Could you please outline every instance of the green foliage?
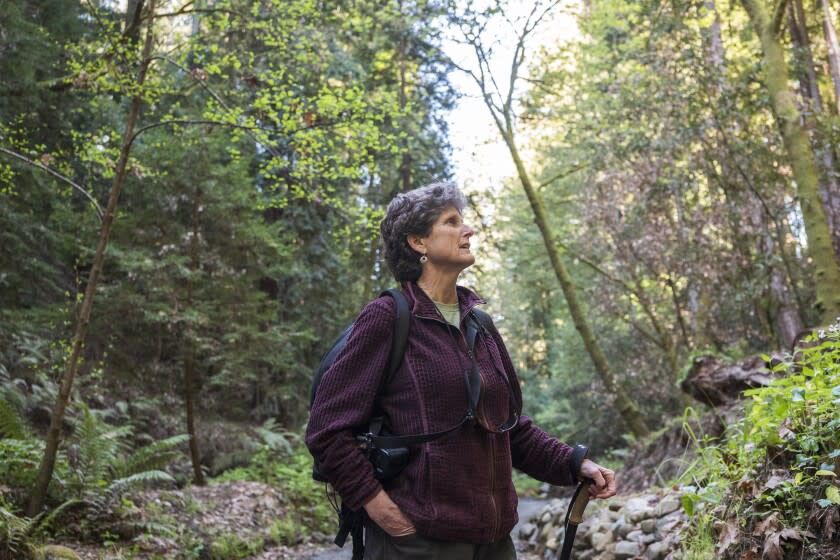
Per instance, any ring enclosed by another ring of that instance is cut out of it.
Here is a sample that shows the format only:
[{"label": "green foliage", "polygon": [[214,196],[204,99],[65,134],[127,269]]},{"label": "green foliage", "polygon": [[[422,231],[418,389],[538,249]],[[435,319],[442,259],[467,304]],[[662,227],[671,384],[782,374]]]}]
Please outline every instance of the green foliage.
[{"label": "green foliage", "polygon": [[34,440],[6,439],[0,439],[0,478],[0,485],[16,488],[31,488],[36,478],[41,457],[43,453],[44,446],[42,441]]},{"label": "green foliage", "polygon": [[28,536],[30,525],[29,520],[18,516],[10,510],[4,502],[0,499],[0,557],[5,558],[13,558],[23,560],[29,560],[34,555],[35,547]]},{"label": "green foliage", "polygon": [[65,547],[57,545],[42,544],[44,533],[49,530],[53,515],[62,511],[66,508],[76,505],[73,501],[66,502],[49,515],[39,515],[32,519],[20,516],[0,497],[0,558],[12,560],[39,560],[47,558],[64,558],[70,560],[78,560],[78,556],[71,550]]},{"label": "green foliage", "polygon": [[542,483],[519,471],[515,470],[513,472],[513,482],[518,496],[523,497],[534,497],[539,496]]},{"label": "green foliage", "polygon": [[806,339],[797,352],[772,366],[773,379],[768,386],[745,391],[749,398],[744,419],[728,429],[725,442],[699,441],[691,433],[698,447],[698,458],[685,475],[697,488],[696,493],[684,496],[683,505],[686,512],[696,518],[699,528],[693,542],[701,549],[708,545],[707,527],[716,523],[729,523],[747,533],[769,538],[784,527],[795,529],[797,535],[809,530],[819,534],[820,529],[811,526],[816,510],[840,507],[838,488],[840,457],[840,365],[840,322]]},{"label": "green foliage", "polygon": [[[0,144],[65,176],[64,182],[7,154],[0,155],[0,269],[0,362],[16,379],[31,371],[8,355],[18,333],[31,333],[42,341],[67,340],[76,316],[74,307],[88,271],[99,219],[84,191],[101,205],[116,168],[128,97],[140,92],[144,104],[92,318],[79,383],[125,395],[128,386],[139,393],[178,392],[186,361],[193,360],[196,394],[204,407],[236,420],[276,418],[288,426],[298,426],[305,420],[307,377],[322,348],[321,333],[335,333],[386,280],[376,261],[377,224],[384,204],[403,186],[448,176],[448,150],[442,113],[454,100],[437,34],[429,25],[444,12],[444,2],[358,2],[327,9],[310,0],[254,2],[226,0],[182,18],[195,18],[192,30],[171,15],[143,19],[138,35],[153,21],[157,52],[142,89],[134,83],[138,45],[123,34],[122,4],[82,4],[66,10],[53,9],[54,1],[37,4],[11,0],[0,21],[6,55],[0,63]],[[88,383],[86,374],[99,371],[102,379]],[[178,12],[165,2],[159,12]],[[334,297],[337,285],[345,288],[342,297]]]},{"label": "green foliage", "polygon": [[24,439],[26,436],[26,430],[25,425],[21,422],[17,412],[6,400],[0,397],[0,436],[10,439]]},{"label": "green foliage", "polygon": [[253,540],[245,539],[234,533],[224,533],[214,537],[210,544],[210,556],[211,560],[234,560],[251,557],[257,554],[263,550],[264,544],[262,540],[258,538]]},{"label": "green foliage", "polygon": [[686,535],[681,545],[684,560],[707,560],[714,557],[716,543],[714,529],[714,518],[709,515],[692,516],[694,519],[693,531]]},{"label": "green foliage", "polygon": [[773,366],[771,372],[782,377],[775,378],[768,387],[750,390],[744,393],[751,398],[741,437],[732,439],[731,450],[743,464],[766,464],[790,470],[791,476],[767,485],[756,497],[756,510],[780,511],[791,524],[803,524],[807,518],[809,504],[816,500],[820,507],[835,507],[840,503],[837,499],[838,463],[840,444],[840,341],[840,322],[808,337],[796,354]]},{"label": "green foliage", "polygon": [[[77,535],[99,538],[117,518],[125,529],[136,525],[137,532],[150,531],[161,528],[151,523],[132,520],[131,507],[127,507],[123,497],[132,490],[175,481],[170,474],[158,469],[171,463],[174,457],[182,453],[177,447],[186,442],[185,436],[177,436],[132,449],[128,440],[133,431],[128,426],[114,427],[99,417],[102,413],[80,404],[80,412],[72,438],[67,448],[60,456],[50,491],[65,501],[39,518],[38,532],[55,534],[72,529]],[[29,480],[15,481],[27,489],[31,488],[37,469],[38,458],[33,469],[27,470]],[[31,453],[37,457],[41,454],[42,442],[25,442],[34,449]],[[0,440],[4,443],[16,440]],[[6,467],[4,460],[0,465]]]},{"label": "green foliage", "polygon": [[[677,388],[682,367],[699,348],[725,355],[746,355],[788,345],[800,319],[807,325],[815,319],[812,264],[806,259],[799,213],[787,167],[780,164],[781,139],[765,92],[756,86],[762,66],[754,36],[743,32],[748,17],[737,6],[690,1],[666,5],[658,2],[605,0],[589,4],[576,18],[580,33],[571,39],[545,47],[525,45],[529,56],[536,56],[517,128],[538,153],[527,166],[542,195],[552,228],[605,355],[653,427],[686,407]],[[519,184],[511,180],[492,202],[496,212],[483,214],[482,241],[490,237],[488,257],[495,265],[479,273],[482,289],[494,297],[495,312],[504,317],[510,347],[524,380],[529,413],[562,437],[579,436],[597,447],[621,445],[621,434],[610,428],[621,422],[602,406],[605,390],[590,371],[556,285]],[[830,142],[814,136],[816,149],[828,150]]]}]

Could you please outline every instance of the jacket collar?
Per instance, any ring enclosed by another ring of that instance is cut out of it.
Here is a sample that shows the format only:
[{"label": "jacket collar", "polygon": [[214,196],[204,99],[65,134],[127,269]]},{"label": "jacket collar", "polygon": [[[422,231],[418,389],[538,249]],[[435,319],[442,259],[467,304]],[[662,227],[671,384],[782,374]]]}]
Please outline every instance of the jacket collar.
[{"label": "jacket collar", "polygon": [[[404,291],[408,296],[409,300],[412,304],[412,314],[419,317],[439,319],[440,315],[434,303],[422,289],[414,282],[405,282],[402,286]],[[462,318],[474,307],[479,304],[485,304],[486,302],[471,290],[460,285],[456,287],[457,296]]]}]

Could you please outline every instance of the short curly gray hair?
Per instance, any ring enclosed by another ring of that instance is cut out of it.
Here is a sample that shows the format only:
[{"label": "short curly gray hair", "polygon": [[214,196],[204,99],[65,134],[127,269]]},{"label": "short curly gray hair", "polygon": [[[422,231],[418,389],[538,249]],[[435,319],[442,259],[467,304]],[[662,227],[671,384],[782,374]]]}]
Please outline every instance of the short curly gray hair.
[{"label": "short curly gray hair", "polygon": [[453,206],[461,213],[466,205],[466,198],[454,182],[436,182],[398,195],[390,202],[380,226],[385,261],[397,282],[416,281],[421,276],[422,266],[419,260],[419,253],[413,250],[406,239],[410,235],[428,236],[431,232],[433,225],[445,209]]}]

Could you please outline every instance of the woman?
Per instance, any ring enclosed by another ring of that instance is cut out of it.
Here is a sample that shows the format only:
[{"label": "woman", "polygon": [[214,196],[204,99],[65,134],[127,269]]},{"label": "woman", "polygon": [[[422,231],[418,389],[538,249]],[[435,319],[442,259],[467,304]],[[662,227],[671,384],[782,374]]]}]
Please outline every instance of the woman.
[{"label": "woman", "polygon": [[[452,183],[435,183],[397,196],[389,205],[381,227],[386,262],[402,288],[411,309],[409,337],[401,366],[383,386],[395,314],[395,301],[383,296],[368,304],[360,314],[344,349],[322,378],[307,430],[306,442],[324,474],[349,508],[367,512],[365,559],[406,558],[460,560],[517,558],[509,533],[517,521],[517,498],[512,481],[512,467],[553,485],[571,485],[584,476],[595,481],[589,490],[594,498],[608,498],[617,492],[613,472],[585,458],[585,454],[547,435],[526,416],[519,416],[521,397],[518,378],[502,339],[494,329],[482,329],[471,352],[464,337],[470,309],[485,301],[456,283],[461,272],[475,262],[470,242],[474,232],[462,219],[465,197]],[[381,484],[353,435],[353,428],[367,424],[375,409],[384,413],[393,434],[412,434],[441,432],[459,424],[469,406],[464,371],[476,364],[481,388],[475,418],[443,438],[417,446],[407,466],[393,479]]]}]

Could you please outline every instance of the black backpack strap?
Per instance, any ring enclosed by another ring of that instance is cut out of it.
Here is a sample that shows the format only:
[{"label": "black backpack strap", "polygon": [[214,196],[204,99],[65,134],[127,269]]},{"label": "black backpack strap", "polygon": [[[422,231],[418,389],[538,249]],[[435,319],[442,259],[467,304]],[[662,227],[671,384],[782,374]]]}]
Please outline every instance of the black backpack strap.
[{"label": "black backpack strap", "polygon": [[453,427],[438,432],[408,435],[389,436],[385,435],[376,435],[369,433],[357,436],[357,440],[363,445],[371,445],[377,448],[390,448],[407,447],[435,440],[456,430],[461,428],[467,421],[472,419],[473,415],[467,414],[463,420]]},{"label": "black backpack strap", "polygon": [[407,344],[408,336],[410,325],[410,311],[408,301],[400,289],[389,289],[384,291],[379,295],[383,296],[388,295],[395,301],[396,307],[396,314],[394,322],[394,328],[391,351],[389,355],[386,383],[390,380],[400,365],[404,355]]},{"label": "black backpack strap", "polygon": [[475,343],[479,330],[479,326],[471,313],[466,324],[466,337],[471,363],[470,368],[464,372],[466,386],[469,405],[468,415],[471,415],[477,409],[480,396],[481,386],[481,380],[474,354]]},{"label": "black backpack strap", "polygon": [[470,314],[474,316],[480,326],[484,331],[492,333],[493,335],[497,335],[498,331],[490,315],[482,310],[475,307],[470,310]]},{"label": "black backpack strap", "polygon": [[[484,334],[499,335],[498,331],[490,315],[482,310],[474,307],[470,310],[470,314],[473,319],[479,326],[480,331]],[[513,396],[513,390],[506,374],[497,368],[500,375],[504,380],[508,386],[509,419],[518,419],[521,412]]]}]

